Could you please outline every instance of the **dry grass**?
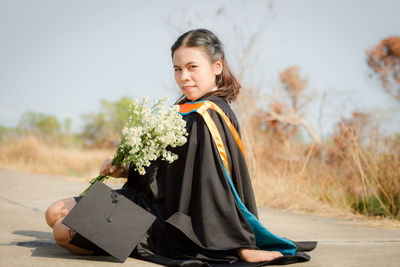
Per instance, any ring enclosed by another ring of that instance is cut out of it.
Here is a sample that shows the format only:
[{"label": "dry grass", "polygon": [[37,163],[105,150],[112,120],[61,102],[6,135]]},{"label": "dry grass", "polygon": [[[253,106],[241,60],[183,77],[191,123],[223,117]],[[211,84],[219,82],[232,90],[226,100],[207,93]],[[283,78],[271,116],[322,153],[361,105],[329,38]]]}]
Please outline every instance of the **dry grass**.
[{"label": "dry grass", "polygon": [[11,169],[26,172],[30,172],[48,174],[54,174],[74,176],[85,177],[91,177],[96,176],[105,158],[113,155],[113,151],[107,150],[85,150],[69,147],[69,148],[58,145],[48,145],[33,135],[29,135],[18,139],[11,139],[1,143],[0,150],[0,167],[7,169]]},{"label": "dry grass", "polygon": [[[400,222],[396,216],[389,212],[381,212],[382,207],[390,206],[400,191],[395,191],[394,182],[400,180],[396,176],[378,176],[385,188],[388,188],[385,195],[380,193],[373,175],[365,175],[369,170],[353,162],[353,169],[342,171],[338,169],[339,167],[324,163],[312,158],[302,157],[295,157],[291,154],[287,155],[288,160],[282,160],[286,155],[280,151],[279,159],[274,159],[258,156],[254,156],[251,152],[247,153],[247,160],[251,161],[250,157],[254,157],[255,164],[250,169],[255,193],[258,205],[288,210],[299,213],[311,213],[326,216],[344,218],[363,225],[381,228],[400,228]],[[382,206],[359,209],[359,202],[364,203],[364,207],[369,205],[365,199],[370,199],[374,197],[375,202],[382,203]],[[378,169],[370,170],[376,173],[385,170],[395,171],[394,167],[387,163]],[[345,179],[349,171],[352,179]],[[366,183],[363,188],[362,179]],[[358,173],[365,173],[362,177]]]}]

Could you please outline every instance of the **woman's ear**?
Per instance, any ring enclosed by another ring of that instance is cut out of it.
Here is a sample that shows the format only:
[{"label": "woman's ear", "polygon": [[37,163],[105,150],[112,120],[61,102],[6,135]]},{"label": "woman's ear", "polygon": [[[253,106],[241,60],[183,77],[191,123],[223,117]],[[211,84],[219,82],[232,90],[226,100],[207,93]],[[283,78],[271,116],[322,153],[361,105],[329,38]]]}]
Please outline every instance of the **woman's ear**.
[{"label": "woman's ear", "polygon": [[222,72],[223,67],[222,64],[222,60],[220,57],[214,64],[214,71],[215,75],[220,75]]}]

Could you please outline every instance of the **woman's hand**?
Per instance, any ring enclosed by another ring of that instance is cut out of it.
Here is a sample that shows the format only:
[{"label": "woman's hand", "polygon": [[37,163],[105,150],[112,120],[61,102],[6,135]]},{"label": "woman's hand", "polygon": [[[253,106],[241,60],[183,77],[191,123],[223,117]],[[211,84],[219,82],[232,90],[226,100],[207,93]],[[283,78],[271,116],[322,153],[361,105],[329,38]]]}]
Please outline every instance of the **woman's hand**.
[{"label": "woman's hand", "polygon": [[111,176],[117,178],[123,177],[127,177],[128,175],[128,170],[123,167],[118,167],[114,165],[112,165],[112,159],[110,158],[106,158],[108,159],[105,159],[102,166],[100,170],[100,175],[107,176]]}]

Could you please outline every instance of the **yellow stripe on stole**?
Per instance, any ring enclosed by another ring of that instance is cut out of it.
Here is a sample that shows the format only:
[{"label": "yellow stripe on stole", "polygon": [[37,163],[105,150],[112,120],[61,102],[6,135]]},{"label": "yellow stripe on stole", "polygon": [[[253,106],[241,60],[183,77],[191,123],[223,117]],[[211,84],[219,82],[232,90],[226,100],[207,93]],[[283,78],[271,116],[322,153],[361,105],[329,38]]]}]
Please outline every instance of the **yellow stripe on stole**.
[{"label": "yellow stripe on stole", "polygon": [[206,101],[204,104],[216,111],[222,116],[226,124],[227,124],[231,131],[239,147],[242,152],[244,157],[245,157],[245,153],[244,148],[239,135],[236,129],[233,125],[231,121],[227,116],[220,108],[219,106],[214,103],[210,101]]},{"label": "yellow stripe on stole", "polygon": [[197,113],[198,113],[202,116],[205,121],[216,144],[221,158],[225,167],[229,175],[229,169],[226,151],[221,137],[219,133],[218,129],[213,120],[207,111],[208,107],[206,105],[202,105],[201,107],[197,109]]},{"label": "yellow stripe on stole", "polygon": [[205,105],[207,108],[211,108],[219,113],[222,117],[230,129],[238,145],[244,156],[245,158],[245,153],[244,148],[239,135],[235,128],[228,117],[226,115],[219,107],[219,106],[214,103],[210,101],[204,101],[206,102],[194,103],[187,103],[181,104],[179,105],[180,109],[179,112],[183,113],[187,113],[191,111],[195,110]]}]

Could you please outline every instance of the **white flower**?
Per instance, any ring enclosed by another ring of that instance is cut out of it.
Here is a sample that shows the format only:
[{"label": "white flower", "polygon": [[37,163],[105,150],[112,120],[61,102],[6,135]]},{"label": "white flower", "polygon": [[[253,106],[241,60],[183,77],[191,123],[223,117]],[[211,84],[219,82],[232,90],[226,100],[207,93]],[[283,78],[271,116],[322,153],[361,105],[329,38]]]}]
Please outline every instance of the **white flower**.
[{"label": "white flower", "polygon": [[145,174],[145,167],[151,166],[151,161],[155,160],[159,157],[171,163],[179,157],[166,149],[169,146],[174,147],[182,145],[186,142],[188,133],[186,131],[186,123],[178,112],[180,107],[176,105],[165,111],[165,103],[170,97],[167,95],[154,102],[153,106],[149,108],[148,105],[149,101],[147,96],[143,97],[142,104],[135,99],[130,106],[130,116],[126,126],[122,130],[122,141],[115,156],[122,163],[135,166],[135,169],[141,174]]}]

